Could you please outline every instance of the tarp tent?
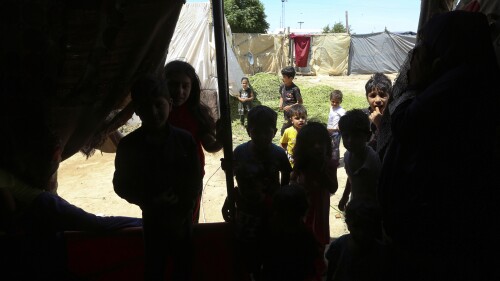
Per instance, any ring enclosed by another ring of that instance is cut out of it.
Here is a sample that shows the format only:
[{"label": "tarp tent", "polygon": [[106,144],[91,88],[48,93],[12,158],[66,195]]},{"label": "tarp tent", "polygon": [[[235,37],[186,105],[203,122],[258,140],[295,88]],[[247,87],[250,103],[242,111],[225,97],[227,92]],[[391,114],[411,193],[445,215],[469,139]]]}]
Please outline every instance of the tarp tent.
[{"label": "tarp tent", "polygon": [[267,72],[278,73],[286,65],[288,54],[288,41],[283,34],[268,34],[246,33],[233,33],[233,41],[235,53],[244,73],[253,74],[260,72]]},{"label": "tarp tent", "polygon": [[318,75],[347,75],[350,40],[349,34],[339,33],[333,33],[335,34],[316,35],[312,36],[311,49],[312,52],[309,64],[312,72]]},{"label": "tarp tent", "polygon": [[348,74],[369,74],[377,72],[388,73],[393,73],[398,72],[400,67],[404,62],[408,53],[415,45],[416,37],[409,35],[401,35],[385,31],[385,32],[361,35],[351,35],[351,44],[349,56],[349,69]]},{"label": "tarp tent", "polygon": [[[215,43],[210,3],[186,3],[182,9],[171,41],[169,46],[166,63],[173,60],[182,60],[190,63],[195,69],[201,81],[202,86],[202,90],[213,91],[217,91],[217,77]],[[227,59],[230,95],[237,95],[240,85],[240,80],[244,75],[232,48],[229,43],[231,42],[231,32],[229,26],[226,21],[227,51]],[[208,105],[213,107],[213,104]]]},{"label": "tarp tent", "polygon": [[[414,35],[407,35],[385,32],[366,35],[350,35],[345,33],[319,34],[306,35],[310,38],[310,49],[306,67],[302,67],[300,71],[305,71],[315,75],[330,75],[367,74],[378,72],[390,73],[397,72],[407,55],[408,51],[414,47],[416,39]],[[294,39],[282,34],[252,34],[243,33],[234,35],[233,40],[236,55],[245,73],[253,74],[259,72],[268,72],[279,73],[289,60],[289,52],[293,61],[294,57]]]},{"label": "tarp tent", "polygon": [[[266,34],[234,33],[233,38],[235,53],[242,68],[245,73],[252,74],[260,72],[266,72],[279,73],[282,68],[287,65],[289,58],[289,50],[290,42],[294,41],[287,38],[289,36],[282,34]],[[311,42],[307,69],[310,69],[312,73],[319,75],[345,75],[347,71],[350,37],[348,34],[325,34],[323,35],[310,35]]]}]

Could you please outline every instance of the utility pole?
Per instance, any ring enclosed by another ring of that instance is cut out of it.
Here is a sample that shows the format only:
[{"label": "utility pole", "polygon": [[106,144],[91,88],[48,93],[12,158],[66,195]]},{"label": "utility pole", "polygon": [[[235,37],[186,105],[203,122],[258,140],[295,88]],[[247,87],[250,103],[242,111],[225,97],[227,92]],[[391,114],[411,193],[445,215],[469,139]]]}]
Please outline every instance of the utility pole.
[{"label": "utility pole", "polygon": [[302,21],[297,22],[299,23],[299,29],[301,29],[302,22],[303,23],[305,22]]},{"label": "utility pole", "polygon": [[346,30],[349,35],[350,33],[348,19],[348,11],[345,11],[346,23]]},{"label": "utility pole", "polygon": [[282,4],[282,9],[281,22],[281,26],[279,27],[284,28],[286,27],[285,22],[285,2],[287,2],[287,0],[281,0]]}]

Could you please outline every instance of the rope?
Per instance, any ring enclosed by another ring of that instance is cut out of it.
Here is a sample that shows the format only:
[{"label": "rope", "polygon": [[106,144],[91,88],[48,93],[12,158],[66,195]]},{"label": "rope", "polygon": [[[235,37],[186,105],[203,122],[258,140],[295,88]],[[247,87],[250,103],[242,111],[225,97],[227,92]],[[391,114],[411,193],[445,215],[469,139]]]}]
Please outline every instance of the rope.
[{"label": "rope", "polygon": [[335,207],[331,205],[330,204],[330,208],[331,208],[336,211],[340,213],[344,213],[336,207]]},{"label": "rope", "polygon": [[205,192],[205,190],[212,177],[219,171],[221,167],[219,166],[212,174],[207,180],[204,186],[203,185],[202,195],[202,199],[200,201],[200,211],[203,217],[203,223],[206,223],[206,218],[203,205],[203,200]]}]

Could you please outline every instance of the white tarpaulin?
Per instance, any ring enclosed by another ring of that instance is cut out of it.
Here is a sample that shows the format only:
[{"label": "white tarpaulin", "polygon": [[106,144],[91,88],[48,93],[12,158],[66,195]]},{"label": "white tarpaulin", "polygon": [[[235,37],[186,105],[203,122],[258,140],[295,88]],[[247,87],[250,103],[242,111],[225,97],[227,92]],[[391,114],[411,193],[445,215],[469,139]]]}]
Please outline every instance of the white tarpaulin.
[{"label": "white tarpaulin", "polygon": [[238,60],[244,71],[244,73],[253,74],[260,72],[266,72],[279,73],[284,66],[286,66],[288,47],[285,41],[287,41],[284,35],[261,34],[243,33],[235,33],[233,36],[234,47]]},{"label": "white tarpaulin", "polygon": [[[182,60],[190,63],[195,69],[201,81],[203,90],[213,90],[218,91],[216,61],[215,43],[210,3],[185,3],[181,11],[174,34],[170,43],[166,63],[175,60]],[[229,25],[226,23],[227,50],[229,89],[231,95],[237,95],[238,91],[241,86],[241,79],[244,75],[231,47],[229,44],[231,41],[231,33]]]},{"label": "white tarpaulin", "polygon": [[312,54],[309,64],[313,73],[317,75],[347,75],[347,72],[350,38],[349,34],[339,33],[333,33],[335,34],[316,35],[312,36],[312,41],[311,48]]}]

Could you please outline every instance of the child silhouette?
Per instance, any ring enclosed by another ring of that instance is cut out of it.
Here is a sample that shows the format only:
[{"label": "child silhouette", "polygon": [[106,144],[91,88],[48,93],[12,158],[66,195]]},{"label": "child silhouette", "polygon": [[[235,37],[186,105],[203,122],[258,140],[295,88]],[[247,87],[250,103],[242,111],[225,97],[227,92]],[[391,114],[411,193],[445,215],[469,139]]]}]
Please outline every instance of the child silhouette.
[{"label": "child silhouette", "polygon": [[164,280],[167,255],[172,255],[174,264],[173,280],[186,280],[189,271],[190,251],[190,236],[194,206],[200,190],[202,178],[196,146],[192,136],[188,132],[170,125],[167,120],[172,107],[172,102],[166,85],[159,79],[153,76],[147,76],[139,79],[135,82],[131,90],[132,100],[136,114],[142,119],[141,127],[123,138],[118,146],[115,162],[115,171],[113,181],[115,192],[121,197],[141,207],[144,225],[145,260],[145,280]]}]

